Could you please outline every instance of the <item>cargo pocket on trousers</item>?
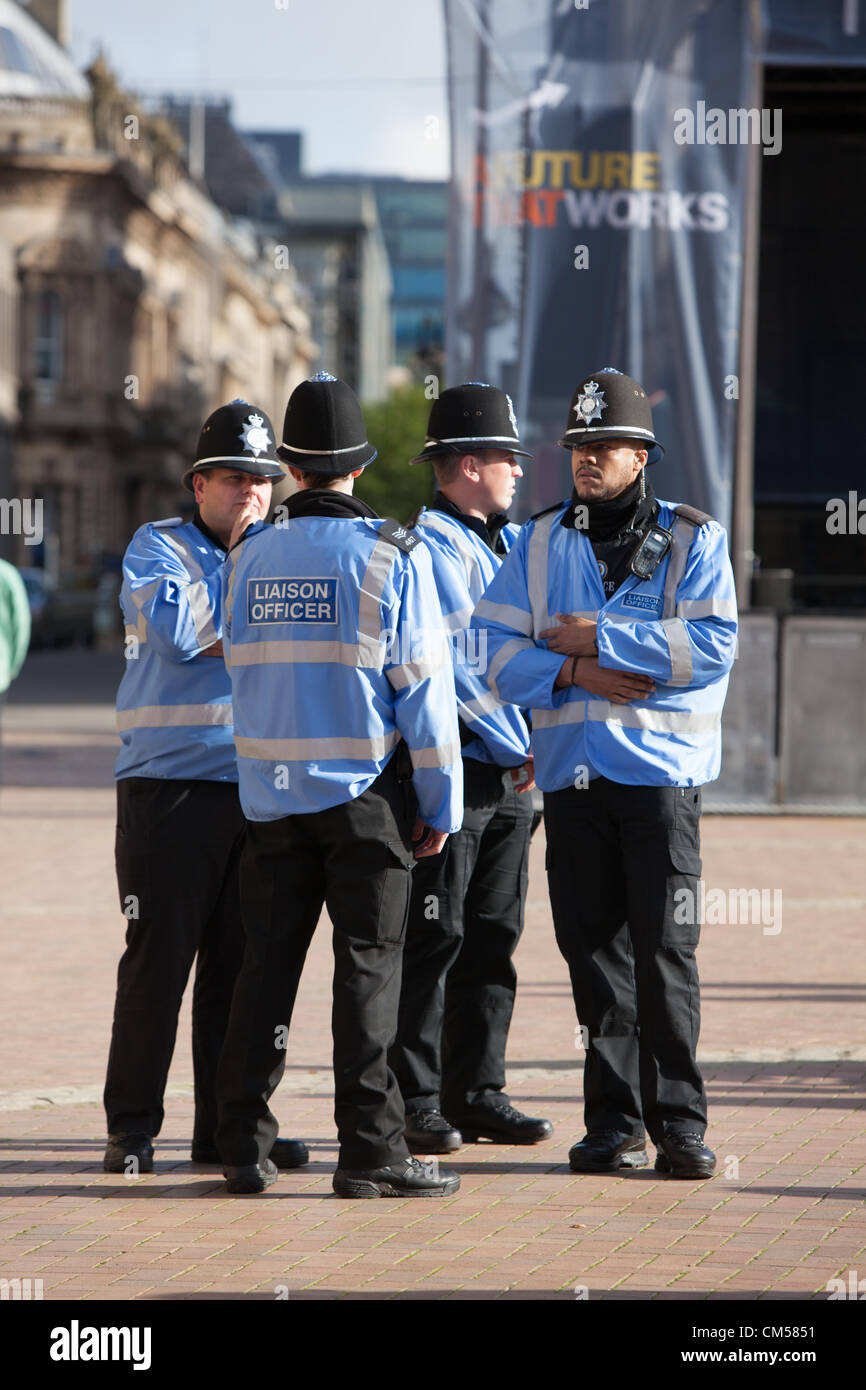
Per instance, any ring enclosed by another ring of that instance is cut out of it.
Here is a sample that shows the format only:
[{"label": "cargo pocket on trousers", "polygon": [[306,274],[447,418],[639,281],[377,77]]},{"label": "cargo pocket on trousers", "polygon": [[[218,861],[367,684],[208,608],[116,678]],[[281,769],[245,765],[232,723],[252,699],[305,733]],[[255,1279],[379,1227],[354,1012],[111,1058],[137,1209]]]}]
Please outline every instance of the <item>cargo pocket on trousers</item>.
[{"label": "cargo pocket on trousers", "polygon": [[116,828],[115,847],[115,860],[120,910],[129,923],[141,920],[152,912],[152,887],[151,854],[130,847],[126,831],[119,824]]},{"label": "cargo pocket on trousers", "polygon": [[701,795],[700,788],[676,789],[674,817],[668,845],[668,852],[673,872],[668,885],[668,894],[662,940],[662,947],[693,950],[698,944],[700,933],[700,892],[698,884],[702,870],[702,860],[700,850],[700,829]]},{"label": "cargo pocket on trousers", "polygon": [[386,852],[386,862],[380,871],[381,881],[376,929],[376,944],[387,945],[400,945],[404,939],[408,919],[412,882],[412,871],[416,862],[413,853],[399,840],[392,840],[382,847]]},{"label": "cargo pocket on trousers", "polygon": [[677,788],[675,792],[674,814],[668,847],[673,868],[681,873],[700,876],[702,869],[700,839],[701,788]]}]

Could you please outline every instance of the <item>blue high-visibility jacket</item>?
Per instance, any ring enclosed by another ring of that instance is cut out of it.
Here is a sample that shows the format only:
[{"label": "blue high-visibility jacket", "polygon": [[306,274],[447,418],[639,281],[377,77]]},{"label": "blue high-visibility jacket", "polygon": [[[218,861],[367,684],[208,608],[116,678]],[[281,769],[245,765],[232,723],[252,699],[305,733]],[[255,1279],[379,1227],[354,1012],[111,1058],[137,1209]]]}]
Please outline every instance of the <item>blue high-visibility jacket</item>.
[{"label": "blue high-visibility jacket", "polygon": [[455,691],[448,646],[444,639],[429,553],[420,542],[408,553],[378,534],[386,522],[377,517],[303,515],[273,527],[259,522],[231,552],[225,565],[224,639],[232,680],[240,797],[247,819],[261,821],[320,811],[352,800],[368,788],[389,761],[402,737],[408,748],[420,815],[429,826],[451,833],[461,826],[463,787]]},{"label": "blue high-visibility jacket", "polygon": [[144,525],[135,534],[124,556],[120,603],[124,615],[126,667],[117,696],[117,727],[123,745],[114,770],[117,778],[142,777],[237,782],[237,773],[233,736],[230,680],[222,657],[201,655],[221,638],[220,597],[225,550],[192,523],[177,517]]},{"label": "blue high-visibility jacket", "polygon": [[[631,574],[608,600],[605,596],[591,542],[584,531],[560,525],[570,501],[528,522],[474,613],[472,622],[488,633],[488,685],[500,697],[530,708],[537,781],[543,791],[559,790],[598,774],[625,785],[699,786],[718,777],[721,758],[721,714],[736,648],[737,616],[734,582],[724,529],[713,520],[695,526],[675,513],[675,504],[659,501],[658,524],[673,531],[673,547],[646,582]],[[620,706],[577,687],[555,691],[554,681],[564,659],[537,637],[539,632],[558,625],[557,612],[596,620],[599,665],[649,675],[657,685],[653,696]]]},{"label": "blue high-visibility jacket", "polygon": [[[442,615],[451,646],[459,718],[465,729],[462,756],[504,767],[519,767],[529,755],[529,732],[526,721],[516,705],[504,703],[489,691],[484,678],[487,662],[486,630],[470,628],[472,611],[503,562],[478,533],[450,513],[435,509],[423,509],[415,524],[430,550]],[[509,522],[499,532],[504,551],[509,552],[521,528]]]}]

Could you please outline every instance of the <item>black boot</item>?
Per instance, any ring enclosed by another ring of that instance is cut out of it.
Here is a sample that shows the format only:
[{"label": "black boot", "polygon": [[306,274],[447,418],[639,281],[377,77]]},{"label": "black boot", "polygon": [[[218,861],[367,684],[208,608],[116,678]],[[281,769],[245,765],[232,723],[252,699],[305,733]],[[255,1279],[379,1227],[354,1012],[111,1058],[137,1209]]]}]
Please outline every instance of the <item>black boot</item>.
[{"label": "black boot", "polygon": [[104,1171],[114,1173],[149,1173],[153,1171],[153,1146],[151,1136],[143,1133],[121,1134],[109,1135],[103,1161]]},{"label": "black boot", "polygon": [[414,1158],[408,1158],[390,1166],[361,1170],[337,1169],[333,1176],[332,1187],[338,1196],[350,1198],[374,1198],[387,1196],[436,1198],[453,1195],[459,1188],[461,1180],[457,1174],[446,1170],[439,1171],[437,1163],[423,1164]]},{"label": "black boot", "polygon": [[434,1154],[452,1152],[460,1148],[463,1142],[463,1136],[459,1130],[451,1126],[438,1110],[430,1110],[406,1111],[405,1136],[409,1151]]},{"label": "black boot", "polygon": [[644,1139],[613,1130],[592,1131],[569,1150],[569,1165],[572,1172],[611,1172],[626,1168],[634,1168],[646,1166],[648,1162]]},{"label": "black boot", "polygon": [[515,1144],[536,1144],[550,1137],[553,1132],[553,1126],[548,1120],[526,1116],[515,1108],[506,1101],[475,1104],[460,1115],[452,1117],[452,1123],[458,1125],[464,1139],[470,1143],[484,1138],[499,1142]]}]

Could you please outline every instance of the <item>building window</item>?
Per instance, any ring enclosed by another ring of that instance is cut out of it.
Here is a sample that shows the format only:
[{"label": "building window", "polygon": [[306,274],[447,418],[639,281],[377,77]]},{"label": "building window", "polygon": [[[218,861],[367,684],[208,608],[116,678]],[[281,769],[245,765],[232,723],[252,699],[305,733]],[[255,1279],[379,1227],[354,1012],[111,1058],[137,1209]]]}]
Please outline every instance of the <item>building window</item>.
[{"label": "building window", "polygon": [[35,349],[35,374],[38,381],[58,383],[62,377],[62,338],[63,318],[61,301],[57,292],[48,290],[39,294],[37,302],[37,319]]}]

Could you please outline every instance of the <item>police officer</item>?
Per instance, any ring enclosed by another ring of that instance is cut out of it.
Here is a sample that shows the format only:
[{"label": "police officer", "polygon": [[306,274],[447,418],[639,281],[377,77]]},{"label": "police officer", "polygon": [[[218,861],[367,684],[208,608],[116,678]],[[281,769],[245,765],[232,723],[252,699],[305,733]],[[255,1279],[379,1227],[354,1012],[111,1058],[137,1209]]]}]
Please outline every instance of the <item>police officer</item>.
[{"label": "police officer", "polygon": [[[117,697],[117,727],[123,745],[116,764],[117,798],[116,864],[121,907],[128,920],[126,948],[119,964],[115,1012],[104,1099],[110,1136],[103,1163],[106,1172],[153,1171],[153,1144],[163,1122],[163,1096],[175,1040],[179,1009],[193,959],[197,955],[193,1008],[195,1107],[192,1159],[199,1162],[219,1162],[214,1143],[216,1123],[215,1073],[243,948],[237,870],[245,824],[238,799],[230,684],[221,646],[220,585],[225,553],[234,535],[268,510],[272,477],[281,475],[269,417],[245,401],[239,399],[214,411],[201,429],[195,461],[183,478],[196,503],[192,522],[177,517],[148,524],[138,529],[124,557],[121,603],[126,625],[126,668]],[[295,1141],[283,1140],[274,1158],[284,1167],[308,1161],[305,1147]]]},{"label": "police officer", "polygon": [[404,960],[398,1036],[391,1057],[407,1111],[406,1139],[411,1150],[435,1153],[454,1151],[466,1138],[535,1144],[552,1133],[550,1122],[520,1114],[504,1094],[506,1044],[517,982],[512,957],[523,928],[534,785],[528,725],[517,707],[494,700],[484,684],[485,648],[468,629],[471,612],[515,541],[519,528],[506,517],[521,470],[518,457],[530,457],[521,447],[511,397],[489,384],[468,383],[443,391],[431,409],[425,446],[413,463],[431,459],[439,490],[414,522],[430,551],[444,623],[449,633],[460,723],[464,777],[464,823],[439,854],[423,861],[415,870]]},{"label": "police officer", "polygon": [[284,524],[253,526],[228,558],[225,603],[241,799],[249,824],[240,873],[247,945],[219,1071],[220,1119],[218,1141],[230,1192],[260,1192],[278,1176],[268,1157],[278,1125],[267,1104],[284,1070],[286,1040],[303,962],[324,903],[333,925],[335,1118],[341,1147],[333,1188],[341,1197],[444,1196],[458,1190],[458,1175],[433,1172],[408,1155],[403,1104],[386,1056],[396,1029],[402,950],[414,860],[439,851],[462,817],[462,774],[453,677],[445,644],[430,642],[430,656],[414,656],[416,637],[441,629],[429,554],[416,536],[352,496],[354,480],[375,458],[357,400],[347,384],[323,372],[298,386],[287,405],[281,454],[299,485]]},{"label": "police officer", "polygon": [[570,1166],[576,1172],[605,1172],[646,1165],[645,1128],[656,1148],[655,1169],[679,1178],[711,1177],[716,1159],[705,1143],[706,1097],[696,1058],[699,1024],[699,982],[695,963],[701,786],[719,775],[721,714],[736,644],[737,620],[733,579],[723,527],[696,509],[656,499],[643,471],[662,456],[644,387],[609,367],[582,380],[574,395],[561,444],[572,452],[573,495],[529,521],[472,618],[488,633],[490,689],[531,709],[537,779],[544,792],[548,878],[557,942],[568,964],[586,1054],[584,1077],[586,1136],[569,1152]]}]

